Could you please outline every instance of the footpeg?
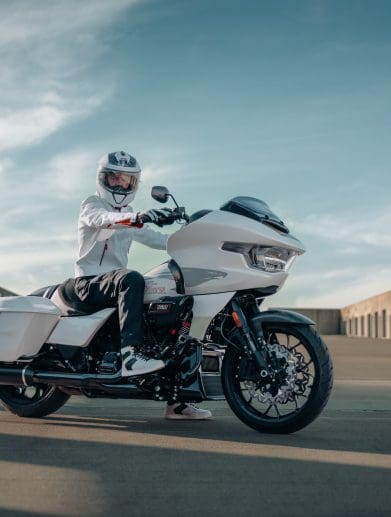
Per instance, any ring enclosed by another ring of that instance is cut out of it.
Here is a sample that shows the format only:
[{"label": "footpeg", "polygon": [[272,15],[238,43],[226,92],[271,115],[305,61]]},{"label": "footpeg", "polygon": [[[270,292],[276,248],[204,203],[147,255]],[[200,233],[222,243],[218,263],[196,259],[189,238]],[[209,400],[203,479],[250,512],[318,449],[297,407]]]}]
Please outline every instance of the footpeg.
[{"label": "footpeg", "polygon": [[102,374],[111,374],[115,373],[119,370],[120,366],[119,361],[119,357],[117,353],[115,352],[106,352],[103,357],[98,369],[98,372]]}]

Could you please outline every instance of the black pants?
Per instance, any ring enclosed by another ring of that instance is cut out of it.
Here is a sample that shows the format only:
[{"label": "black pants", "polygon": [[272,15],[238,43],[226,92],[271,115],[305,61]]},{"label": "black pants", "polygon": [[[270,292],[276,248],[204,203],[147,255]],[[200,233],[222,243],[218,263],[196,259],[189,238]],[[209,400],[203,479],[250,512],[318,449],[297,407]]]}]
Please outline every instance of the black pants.
[{"label": "black pants", "polygon": [[120,269],[97,276],[88,276],[80,277],[75,279],[75,290],[77,295],[81,301],[104,308],[109,307],[118,307],[119,321],[121,340],[121,347],[142,345],[143,336],[143,320],[142,316],[145,282],[143,276],[138,272],[125,269]]}]

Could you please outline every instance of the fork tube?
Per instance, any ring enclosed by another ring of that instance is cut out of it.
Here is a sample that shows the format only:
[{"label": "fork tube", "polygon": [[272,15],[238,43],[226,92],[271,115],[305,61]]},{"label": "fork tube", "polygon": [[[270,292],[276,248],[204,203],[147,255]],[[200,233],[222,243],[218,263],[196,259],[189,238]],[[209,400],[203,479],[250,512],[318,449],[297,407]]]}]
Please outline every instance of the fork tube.
[{"label": "fork tube", "polygon": [[243,336],[246,342],[248,348],[251,352],[255,359],[260,369],[261,377],[266,377],[268,374],[268,367],[264,357],[260,350],[259,351],[251,335],[249,326],[245,315],[239,304],[235,301],[230,302],[233,310],[233,314],[236,313],[236,317],[233,315],[234,322]]}]

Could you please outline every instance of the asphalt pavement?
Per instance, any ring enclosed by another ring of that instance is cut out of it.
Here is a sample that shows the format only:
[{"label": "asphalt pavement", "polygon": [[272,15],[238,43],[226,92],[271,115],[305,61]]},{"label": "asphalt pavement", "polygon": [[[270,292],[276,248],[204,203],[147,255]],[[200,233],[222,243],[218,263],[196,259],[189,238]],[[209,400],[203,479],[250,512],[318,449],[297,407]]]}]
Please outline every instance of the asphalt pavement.
[{"label": "asphalt pavement", "polygon": [[44,419],[22,419],[0,409],[0,516],[124,516],[239,516],[290,517],[310,515],[321,517],[391,516],[391,341],[325,336],[335,365],[335,384],[329,404],[319,418],[308,427],[292,435],[281,436],[261,434],[245,426],[232,413],[225,402],[203,403],[214,412],[212,421],[194,422],[167,421],[162,418],[164,404],[150,401],[136,401],[72,398],[59,412]]}]

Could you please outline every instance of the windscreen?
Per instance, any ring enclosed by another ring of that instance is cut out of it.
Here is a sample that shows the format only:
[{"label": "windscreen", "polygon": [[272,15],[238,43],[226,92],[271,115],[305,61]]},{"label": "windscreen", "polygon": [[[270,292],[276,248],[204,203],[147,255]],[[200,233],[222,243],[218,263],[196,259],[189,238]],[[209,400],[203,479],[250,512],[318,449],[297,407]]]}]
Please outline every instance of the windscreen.
[{"label": "windscreen", "polygon": [[256,220],[272,227],[284,233],[289,233],[288,229],[283,222],[269,207],[264,201],[255,198],[243,196],[239,196],[232,199],[220,207],[220,210],[231,212]]}]

